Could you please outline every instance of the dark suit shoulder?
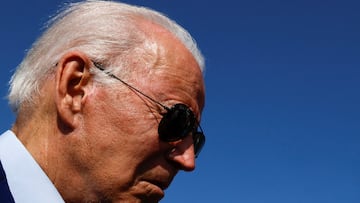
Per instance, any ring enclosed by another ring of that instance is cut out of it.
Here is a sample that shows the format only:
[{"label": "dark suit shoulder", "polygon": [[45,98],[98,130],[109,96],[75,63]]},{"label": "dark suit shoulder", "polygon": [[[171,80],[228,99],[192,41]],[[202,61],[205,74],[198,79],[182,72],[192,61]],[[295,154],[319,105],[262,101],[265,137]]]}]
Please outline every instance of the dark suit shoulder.
[{"label": "dark suit shoulder", "polygon": [[0,162],[0,203],[13,203],[15,202],[9,188],[7,181],[5,172],[2,166],[1,161]]}]

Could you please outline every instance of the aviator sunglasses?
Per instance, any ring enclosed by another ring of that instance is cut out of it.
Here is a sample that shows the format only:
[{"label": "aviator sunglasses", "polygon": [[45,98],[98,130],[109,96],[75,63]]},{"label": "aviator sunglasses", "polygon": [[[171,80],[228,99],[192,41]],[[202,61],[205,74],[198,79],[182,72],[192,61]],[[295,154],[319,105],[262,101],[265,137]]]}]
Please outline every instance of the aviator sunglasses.
[{"label": "aviator sunglasses", "polygon": [[145,97],[154,103],[155,103],[162,107],[167,112],[162,114],[162,118],[159,124],[158,128],[158,132],[160,140],[167,142],[173,142],[178,141],[182,139],[191,134],[193,139],[194,151],[195,157],[199,157],[198,156],[201,150],[205,143],[205,137],[202,129],[194,114],[187,105],[180,103],[175,104],[171,107],[167,107],[129,84],[113,74],[105,70],[100,63],[94,62],[93,63],[95,67],[109,76],[119,81],[131,89]]}]

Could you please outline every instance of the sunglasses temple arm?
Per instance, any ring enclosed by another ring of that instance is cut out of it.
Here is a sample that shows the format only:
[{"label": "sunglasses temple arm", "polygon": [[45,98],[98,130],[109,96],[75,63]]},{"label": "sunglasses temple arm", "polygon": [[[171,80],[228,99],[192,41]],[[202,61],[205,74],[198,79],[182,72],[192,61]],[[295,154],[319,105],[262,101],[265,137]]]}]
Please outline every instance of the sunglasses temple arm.
[{"label": "sunglasses temple arm", "polygon": [[119,81],[131,89],[145,97],[164,108],[166,110],[171,110],[168,107],[162,104],[151,97],[145,94],[136,88],[132,86],[126,82],[119,78],[113,74],[109,72],[108,72],[104,69],[100,63],[94,62],[93,63],[95,67],[109,76]]}]

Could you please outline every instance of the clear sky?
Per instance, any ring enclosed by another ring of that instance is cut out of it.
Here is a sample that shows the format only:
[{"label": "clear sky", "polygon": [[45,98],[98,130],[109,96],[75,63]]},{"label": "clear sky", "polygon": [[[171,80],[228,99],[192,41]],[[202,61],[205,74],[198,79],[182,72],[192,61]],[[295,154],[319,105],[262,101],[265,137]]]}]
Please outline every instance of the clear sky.
[{"label": "clear sky", "polygon": [[[190,31],[198,43],[206,58],[207,69],[205,75],[207,90],[206,108],[203,113],[202,125],[207,137],[207,142],[197,162],[197,170],[191,173],[180,173],[167,191],[166,196],[162,202],[171,203],[196,202],[257,203],[360,203],[360,34],[360,3],[356,0],[243,0],[132,0],[126,2],[147,6],[165,13]],[[8,106],[5,98],[7,91],[7,83],[13,71],[23,58],[25,51],[40,34],[42,26],[64,1],[60,0],[21,0],[19,1],[2,1],[0,8],[1,39],[0,109],[1,107],[0,130],[4,131],[10,127],[14,117]]]}]

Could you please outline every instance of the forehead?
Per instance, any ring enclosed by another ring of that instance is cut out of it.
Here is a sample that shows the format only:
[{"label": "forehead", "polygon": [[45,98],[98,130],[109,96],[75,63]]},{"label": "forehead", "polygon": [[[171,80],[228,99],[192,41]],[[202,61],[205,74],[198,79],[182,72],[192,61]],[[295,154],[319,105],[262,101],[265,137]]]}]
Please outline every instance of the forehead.
[{"label": "forehead", "polygon": [[197,112],[201,111],[204,105],[204,84],[202,74],[198,63],[188,49],[171,33],[157,24],[147,21],[141,21],[140,26],[143,30],[149,41],[154,43],[156,48],[153,50],[153,54],[146,63],[149,68],[144,76],[147,80],[146,84],[151,84],[151,86],[146,86],[162,100],[173,100],[187,104]]}]

